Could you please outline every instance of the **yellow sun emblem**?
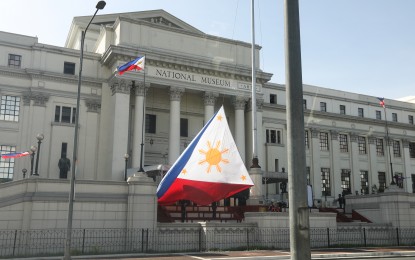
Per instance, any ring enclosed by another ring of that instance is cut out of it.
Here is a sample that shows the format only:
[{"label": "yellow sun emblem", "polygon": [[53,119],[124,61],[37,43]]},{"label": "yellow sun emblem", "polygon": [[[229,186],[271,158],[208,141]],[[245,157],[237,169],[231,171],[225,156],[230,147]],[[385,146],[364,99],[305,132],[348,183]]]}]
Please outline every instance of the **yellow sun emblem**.
[{"label": "yellow sun emblem", "polygon": [[216,166],[217,171],[221,173],[221,168],[219,165],[220,162],[225,163],[229,163],[229,160],[222,158],[222,154],[226,153],[230,150],[229,149],[225,149],[221,151],[219,151],[220,141],[217,142],[215,147],[212,147],[212,146],[209,140],[207,143],[209,150],[205,151],[201,149],[198,152],[205,155],[205,159],[200,161],[199,160],[199,164],[204,164],[206,161],[209,165],[206,173],[210,173],[211,169],[212,166]]}]

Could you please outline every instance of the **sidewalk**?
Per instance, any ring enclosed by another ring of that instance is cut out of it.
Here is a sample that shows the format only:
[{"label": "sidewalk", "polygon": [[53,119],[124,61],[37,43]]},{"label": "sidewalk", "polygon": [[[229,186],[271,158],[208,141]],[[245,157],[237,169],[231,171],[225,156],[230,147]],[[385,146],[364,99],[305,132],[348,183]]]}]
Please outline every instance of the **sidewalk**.
[{"label": "sidewalk", "polygon": [[[191,259],[208,260],[212,259],[217,260],[230,258],[234,259],[239,257],[243,258],[252,257],[273,257],[273,259],[290,259],[290,254],[289,250],[256,250],[254,251],[245,251],[205,252],[183,253],[150,254],[145,254],[141,253],[133,254],[103,255],[72,256],[72,259],[86,259],[90,260],[111,259],[116,259],[131,260],[135,259],[146,260],[187,260]],[[312,259],[321,258],[330,259],[334,259],[346,257],[352,259],[356,257],[394,257],[411,256],[415,257],[415,246],[413,247],[396,247],[374,248],[340,248],[318,249],[312,249],[311,251]],[[62,256],[57,256],[53,257],[20,258],[14,258],[14,260],[61,260]]]}]

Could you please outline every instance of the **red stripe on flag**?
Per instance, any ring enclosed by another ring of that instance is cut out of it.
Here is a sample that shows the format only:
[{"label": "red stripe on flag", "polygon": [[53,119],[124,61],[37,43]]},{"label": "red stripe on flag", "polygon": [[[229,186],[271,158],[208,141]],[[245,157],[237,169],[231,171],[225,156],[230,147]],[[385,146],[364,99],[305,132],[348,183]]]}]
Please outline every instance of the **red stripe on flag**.
[{"label": "red stripe on flag", "polygon": [[163,196],[158,199],[159,205],[170,205],[180,200],[189,200],[194,202],[200,205],[207,205],[211,203],[233,195],[252,186],[250,185],[224,183],[204,182],[177,178]]}]

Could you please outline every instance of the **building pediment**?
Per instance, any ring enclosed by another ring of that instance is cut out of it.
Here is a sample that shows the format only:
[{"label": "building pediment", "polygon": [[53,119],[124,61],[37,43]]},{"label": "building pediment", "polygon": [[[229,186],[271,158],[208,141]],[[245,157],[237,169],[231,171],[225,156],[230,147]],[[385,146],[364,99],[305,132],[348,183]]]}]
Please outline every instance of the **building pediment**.
[{"label": "building pediment", "polygon": [[190,25],[174,16],[163,10],[154,10],[150,11],[146,11],[129,13],[123,13],[119,14],[119,17],[132,19],[132,20],[149,22],[150,23],[172,28],[179,29],[193,33],[204,34],[203,32]]},{"label": "building pediment", "polygon": [[[159,10],[144,11],[123,13],[119,13],[99,15],[96,16],[90,26],[88,32],[94,30],[98,33],[100,26],[111,26],[116,23],[117,20],[122,20],[126,19],[135,21],[140,22],[148,22],[148,23],[169,28],[179,29],[185,31],[198,34],[204,34],[203,32],[163,10],[159,9]],[[78,37],[79,37],[81,31],[85,29],[88,23],[91,19],[91,16],[83,16],[79,17],[74,17],[66,42],[65,47],[74,48],[76,41],[79,41]]]}]

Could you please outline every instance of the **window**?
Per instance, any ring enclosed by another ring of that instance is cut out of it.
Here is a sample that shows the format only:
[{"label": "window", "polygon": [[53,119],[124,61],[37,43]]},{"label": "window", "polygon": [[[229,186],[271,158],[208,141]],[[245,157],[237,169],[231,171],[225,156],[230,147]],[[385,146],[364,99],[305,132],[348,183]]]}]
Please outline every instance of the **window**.
[{"label": "window", "polygon": [[311,176],[310,167],[306,167],[306,171],[307,185],[311,185]]},{"label": "window", "polygon": [[362,136],[358,136],[358,142],[359,154],[367,154],[366,138]]},{"label": "window", "polygon": [[342,169],[341,172],[341,187],[343,191],[343,193],[348,194],[352,193],[351,192],[350,172],[352,172],[348,169]]},{"label": "window", "polygon": [[327,112],[327,106],[325,102],[320,102],[320,111],[325,112]]},{"label": "window", "polygon": [[277,143],[280,144],[281,144],[281,131],[277,131]]},{"label": "window", "polygon": [[409,152],[410,158],[415,158],[415,142],[410,142],[409,145]]},{"label": "window", "polygon": [[275,172],[279,172],[279,159],[275,159],[274,164],[275,162]]},{"label": "window", "polygon": [[376,150],[377,156],[384,156],[384,150],[383,139],[376,138],[375,142],[376,146]]},{"label": "window", "polygon": [[392,113],[392,121],[394,122],[398,122],[398,120],[397,113]]},{"label": "window", "polygon": [[320,132],[319,137],[320,135],[320,150],[323,151],[327,151],[329,150],[329,146],[328,133]]},{"label": "window", "polygon": [[268,129],[266,131],[266,142],[269,143],[276,143],[276,130],[272,130]]},{"label": "window", "polygon": [[55,109],[55,117],[54,121],[57,122],[62,123],[75,124],[76,114],[76,108],[72,107],[62,106],[56,106]]},{"label": "window", "polygon": [[20,102],[20,97],[14,96],[6,96],[6,95],[1,97],[0,114],[0,120],[11,121],[18,122],[19,118]]},{"label": "window", "polygon": [[412,193],[415,193],[415,174],[413,174],[411,175],[412,185]]},{"label": "window", "polygon": [[340,105],[340,114],[345,115],[346,113],[346,109],[345,105]]},{"label": "window", "polygon": [[270,94],[270,104],[277,104],[277,95],[275,94]]},{"label": "window", "polygon": [[64,74],[76,75],[75,74],[75,63],[68,62],[64,62]]},{"label": "window", "polygon": [[412,125],[414,124],[414,117],[412,115],[408,115],[408,123]]},{"label": "window", "polygon": [[[14,158],[10,159],[4,159],[0,157],[0,183],[3,182],[11,181],[13,179],[14,167],[15,160]],[[0,154],[5,154],[9,153],[16,152],[16,150],[14,146],[0,145]]]},{"label": "window", "polygon": [[305,99],[303,99],[303,109],[304,111],[307,110],[307,100]]},{"label": "window", "polygon": [[380,192],[384,192],[384,191],[386,188],[386,176],[385,172],[378,172],[379,189],[377,190]]},{"label": "window", "polygon": [[364,116],[364,109],[362,108],[358,108],[358,116],[363,118]]},{"label": "window", "polygon": [[145,125],[145,133],[151,133],[155,134],[156,132],[156,115],[148,114],[146,114]]},{"label": "window", "polygon": [[395,140],[393,142],[393,151],[394,157],[401,157],[401,155],[400,142]]},{"label": "window", "polygon": [[340,152],[348,152],[348,142],[347,135],[345,134],[339,134],[339,140]]},{"label": "window", "polygon": [[268,143],[281,144],[281,131],[272,129],[267,129],[266,132],[266,142]]},{"label": "window", "polygon": [[305,148],[308,149],[309,149],[309,134],[308,130],[305,130]]},{"label": "window", "polygon": [[369,194],[369,190],[368,175],[368,171],[360,171],[361,183],[361,194]]},{"label": "window", "polygon": [[8,62],[8,66],[11,67],[15,68],[19,68],[21,67],[21,63],[22,57],[21,55],[11,54],[9,54]]},{"label": "window", "polygon": [[188,119],[186,118],[181,118],[180,121],[180,136],[183,137],[188,137]]},{"label": "window", "polygon": [[381,120],[382,119],[381,115],[381,111],[377,110],[376,111],[376,118],[377,120]]},{"label": "window", "polygon": [[330,169],[328,168],[321,168],[322,188],[322,196],[331,196],[330,179]]},{"label": "window", "polygon": [[68,156],[67,155],[67,143],[62,143],[61,148],[61,158],[64,157]]}]

